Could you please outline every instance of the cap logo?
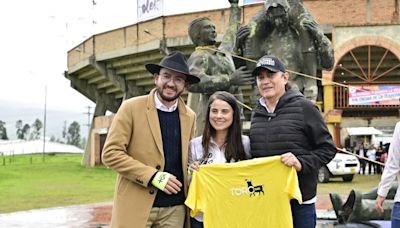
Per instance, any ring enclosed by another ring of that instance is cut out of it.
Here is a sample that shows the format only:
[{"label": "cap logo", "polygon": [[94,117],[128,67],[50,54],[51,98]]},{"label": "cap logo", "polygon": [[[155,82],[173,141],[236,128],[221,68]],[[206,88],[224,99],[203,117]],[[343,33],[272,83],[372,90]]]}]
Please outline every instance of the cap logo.
[{"label": "cap logo", "polygon": [[269,58],[262,58],[264,59],[259,59],[261,60],[257,63],[257,67],[260,66],[266,65],[275,66],[275,61],[273,59]]}]

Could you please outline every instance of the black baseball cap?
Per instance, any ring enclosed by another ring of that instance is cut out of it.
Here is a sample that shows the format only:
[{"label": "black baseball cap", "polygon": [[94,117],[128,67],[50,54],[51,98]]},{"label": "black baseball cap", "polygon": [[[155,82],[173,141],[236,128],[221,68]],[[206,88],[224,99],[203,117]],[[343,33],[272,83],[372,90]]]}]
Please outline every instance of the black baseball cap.
[{"label": "black baseball cap", "polygon": [[278,58],[272,55],[265,55],[257,61],[256,67],[253,71],[252,74],[253,76],[257,76],[259,72],[260,69],[266,69],[271,72],[286,72],[286,70],[285,66],[282,61]]}]

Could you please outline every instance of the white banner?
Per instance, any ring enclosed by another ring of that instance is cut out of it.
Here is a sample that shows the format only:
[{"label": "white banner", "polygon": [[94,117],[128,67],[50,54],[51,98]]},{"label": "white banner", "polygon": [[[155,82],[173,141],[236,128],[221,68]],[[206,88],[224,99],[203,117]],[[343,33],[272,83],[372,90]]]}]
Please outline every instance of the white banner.
[{"label": "white banner", "polygon": [[349,105],[400,105],[400,86],[380,85],[376,85],[374,86],[354,86],[350,87],[349,92]]},{"label": "white banner", "polygon": [[163,0],[138,0],[137,10],[137,14],[138,22],[143,21],[162,16],[163,14]]},{"label": "white banner", "polygon": [[243,5],[248,5],[258,3],[265,2],[265,0],[243,0]]}]

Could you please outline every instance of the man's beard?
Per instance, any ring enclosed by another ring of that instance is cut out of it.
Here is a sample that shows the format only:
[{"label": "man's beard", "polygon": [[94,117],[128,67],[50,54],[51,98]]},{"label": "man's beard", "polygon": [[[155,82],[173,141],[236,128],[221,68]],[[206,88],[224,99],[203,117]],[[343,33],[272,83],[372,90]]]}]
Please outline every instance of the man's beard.
[{"label": "man's beard", "polygon": [[[168,97],[164,96],[163,92],[162,91],[168,87],[166,86],[163,88],[157,87],[157,92],[161,98],[163,100],[169,102],[176,100],[183,92],[184,91],[179,92],[178,91],[176,95],[172,97]],[[176,88],[174,88],[172,89],[176,91]]]}]

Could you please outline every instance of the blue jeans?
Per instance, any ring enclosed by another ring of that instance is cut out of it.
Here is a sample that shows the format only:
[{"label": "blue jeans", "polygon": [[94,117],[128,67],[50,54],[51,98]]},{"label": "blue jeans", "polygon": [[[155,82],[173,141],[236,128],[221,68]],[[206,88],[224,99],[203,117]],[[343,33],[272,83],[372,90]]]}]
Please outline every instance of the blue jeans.
[{"label": "blue jeans", "polygon": [[297,200],[291,200],[291,208],[292,212],[293,224],[294,228],[315,228],[316,226],[316,219],[317,221],[315,204],[304,204],[300,205]]},{"label": "blue jeans", "polygon": [[400,227],[400,202],[395,202],[395,203],[392,210],[391,221],[391,226],[392,228],[396,228]]},{"label": "blue jeans", "polygon": [[190,217],[190,222],[191,228],[203,228],[203,223],[198,221],[194,218]]}]

